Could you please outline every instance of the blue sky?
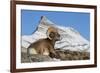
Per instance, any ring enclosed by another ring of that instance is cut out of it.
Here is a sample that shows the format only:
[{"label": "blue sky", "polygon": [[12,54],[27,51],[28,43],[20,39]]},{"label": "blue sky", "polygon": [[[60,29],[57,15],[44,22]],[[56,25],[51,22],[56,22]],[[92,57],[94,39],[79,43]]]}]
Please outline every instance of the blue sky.
[{"label": "blue sky", "polygon": [[22,29],[21,34],[24,35],[29,35],[33,33],[37,27],[39,23],[41,16],[45,16],[50,20],[56,24],[59,25],[67,27],[72,27],[78,31],[79,33],[80,31],[80,34],[88,40],[90,40],[90,13],[76,12],[63,12],[49,11],[43,11],[29,10],[21,10],[21,24],[22,28],[21,26]]}]

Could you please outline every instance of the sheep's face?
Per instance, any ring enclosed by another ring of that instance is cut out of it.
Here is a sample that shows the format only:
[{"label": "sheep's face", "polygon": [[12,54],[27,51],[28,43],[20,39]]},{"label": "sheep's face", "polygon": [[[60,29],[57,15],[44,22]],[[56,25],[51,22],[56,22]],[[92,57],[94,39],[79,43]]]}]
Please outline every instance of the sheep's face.
[{"label": "sheep's face", "polygon": [[51,32],[49,35],[50,39],[52,40],[59,41],[60,39],[60,34],[57,32]]},{"label": "sheep's face", "polygon": [[49,27],[47,31],[47,36],[50,40],[59,41],[60,39],[60,34],[58,32],[57,28],[53,27]]}]

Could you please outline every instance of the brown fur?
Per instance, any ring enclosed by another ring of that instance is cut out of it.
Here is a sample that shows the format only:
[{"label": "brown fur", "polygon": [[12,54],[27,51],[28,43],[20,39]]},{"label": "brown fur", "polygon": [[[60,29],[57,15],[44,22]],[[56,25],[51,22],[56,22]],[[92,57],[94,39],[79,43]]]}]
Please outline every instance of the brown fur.
[{"label": "brown fur", "polygon": [[[60,36],[56,28],[52,27],[50,27],[49,29],[48,27],[47,34],[47,38],[41,39],[40,39],[37,41],[31,44],[28,48],[28,55],[30,55],[30,51],[29,53],[30,49],[35,49],[36,53],[42,55],[47,55],[51,57],[55,57],[58,58],[58,54],[56,52],[54,47],[55,43],[55,42],[59,40]],[[33,52],[33,54],[34,54],[34,53]]]}]

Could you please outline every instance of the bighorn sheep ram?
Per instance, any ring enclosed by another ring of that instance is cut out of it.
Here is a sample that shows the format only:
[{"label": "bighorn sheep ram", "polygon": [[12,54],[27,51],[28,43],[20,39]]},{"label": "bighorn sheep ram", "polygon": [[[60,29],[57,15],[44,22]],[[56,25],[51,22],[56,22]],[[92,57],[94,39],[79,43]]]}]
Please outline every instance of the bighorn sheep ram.
[{"label": "bighorn sheep ram", "polygon": [[60,40],[60,34],[59,34],[57,29],[53,27],[49,27],[46,34],[47,34],[47,38],[41,39],[40,39],[37,41],[33,43],[27,48],[27,52],[28,56],[32,55],[33,54],[46,55],[51,57],[52,58],[58,58],[59,56],[55,50],[54,45],[55,47],[55,42],[59,40]]}]

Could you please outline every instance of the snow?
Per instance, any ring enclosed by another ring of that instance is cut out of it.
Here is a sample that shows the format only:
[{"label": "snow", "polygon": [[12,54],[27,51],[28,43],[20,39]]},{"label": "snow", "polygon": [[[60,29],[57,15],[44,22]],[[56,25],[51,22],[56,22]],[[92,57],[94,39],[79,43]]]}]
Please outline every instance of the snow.
[{"label": "snow", "polygon": [[47,29],[51,26],[57,28],[59,33],[61,36],[61,40],[57,42],[56,41],[55,48],[63,49],[67,50],[68,49],[74,51],[85,51],[89,52],[90,46],[89,45],[89,41],[87,40],[82,36],[81,35],[78,31],[71,27],[65,27],[56,25],[45,17],[44,15],[41,19],[40,24],[39,23],[38,28],[36,32],[31,35],[23,35],[22,38],[22,47],[23,47],[27,48],[29,45],[37,40],[42,38],[46,38],[46,33]]}]

